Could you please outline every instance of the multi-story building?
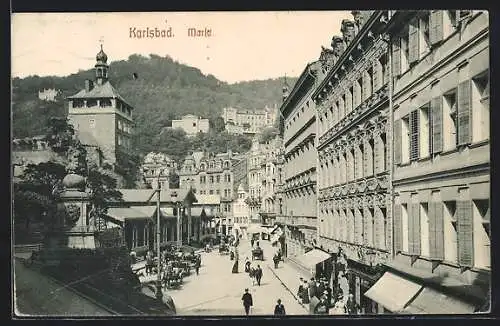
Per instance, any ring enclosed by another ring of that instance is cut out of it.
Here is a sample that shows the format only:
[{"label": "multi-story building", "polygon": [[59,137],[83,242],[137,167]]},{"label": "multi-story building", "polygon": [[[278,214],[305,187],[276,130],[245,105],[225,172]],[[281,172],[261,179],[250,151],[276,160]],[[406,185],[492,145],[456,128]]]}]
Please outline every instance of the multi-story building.
[{"label": "multi-story building", "polygon": [[320,61],[315,62],[307,65],[290,93],[286,98],[280,109],[283,120],[284,175],[283,197],[285,210],[282,218],[278,219],[279,222],[286,225],[285,233],[286,241],[285,255],[290,259],[303,254],[309,249],[314,247],[317,238],[316,181],[316,163],[317,155],[314,146],[316,131],[316,119],[315,104],[311,97],[318,80],[322,75],[320,70]]},{"label": "multi-story building", "polygon": [[158,180],[160,181],[160,185],[162,189],[168,189],[169,185],[168,178],[171,173],[177,171],[177,163],[172,159],[165,154],[161,153],[149,152],[145,157],[142,164],[141,169],[143,176],[145,182],[153,188],[158,188]]},{"label": "multi-story building", "polygon": [[233,223],[235,229],[239,229],[241,233],[244,237],[247,237],[246,231],[250,223],[250,208],[247,201],[248,196],[248,192],[244,188],[243,184],[239,184],[237,191],[237,196],[233,202],[233,211],[234,225]]},{"label": "multi-story building", "polygon": [[199,132],[208,133],[209,129],[209,120],[193,115],[185,115],[180,119],[176,120],[172,120],[172,129],[181,129],[185,131],[188,136],[196,136]]},{"label": "multi-story building", "polygon": [[237,154],[232,157],[233,184],[233,194],[237,194],[240,185],[243,186],[243,189],[248,189],[248,161],[246,153],[244,154]]},{"label": "multi-story building", "polygon": [[277,108],[276,106],[272,108],[266,106],[264,109],[247,110],[230,107],[224,108],[222,116],[228,133],[239,134],[258,134],[263,128],[272,126],[275,122],[277,114]]},{"label": "multi-story building", "polygon": [[[134,124],[132,116],[133,107],[118,93],[108,80],[109,67],[107,63],[108,58],[102,49],[96,56],[95,72],[97,77],[95,81],[85,80],[85,88],[76,94],[67,98],[69,108],[68,119],[73,125],[77,136],[83,145],[98,147],[102,153],[105,162],[112,166],[119,176],[128,173],[124,169],[130,158],[128,154],[131,147],[132,128]],[[117,182],[122,185],[124,181],[120,177]]]},{"label": "multi-story building", "polygon": [[264,165],[260,167],[263,169],[262,190],[262,204],[260,214],[267,225],[274,225],[279,211],[279,199],[277,195],[277,189],[279,173],[278,155],[282,146],[282,141],[281,137],[275,137],[274,139],[270,140],[269,145],[265,154]]},{"label": "multi-story building", "polygon": [[216,195],[220,196],[220,209],[218,213],[220,218],[219,225],[219,230],[224,234],[229,234],[233,224],[232,213],[232,202],[234,194],[234,181],[232,167],[232,161],[233,155],[231,151],[227,151],[229,152],[216,154],[210,153],[203,153],[203,155],[197,155],[201,153],[195,153],[187,156],[179,170],[179,177],[181,189],[193,188],[194,193],[201,195]]},{"label": "multi-story building", "polygon": [[[388,44],[380,34],[388,13],[353,12],[356,21],[343,20],[341,29],[342,37],[334,36],[332,40],[332,50],[327,51],[331,59],[323,61],[327,75],[314,93],[313,97],[317,105],[318,119],[318,140],[317,147],[319,159],[318,163],[319,245],[332,253],[342,252],[347,261],[349,291],[365,313],[376,312],[377,306],[361,294],[372,286],[379,277],[376,267],[389,260],[391,244],[390,201],[388,190],[390,162],[387,135],[389,129],[388,88]],[[332,278],[336,284],[338,274],[333,273]]]},{"label": "multi-story building", "polygon": [[[400,279],[393,286],[393,291],[403,293],[400,306],[385,309],[396,311],[402,307],[405,313],[468,313],[488,310],[491,272],[490,223],[490,194],[489,17],[486,11],[460,10],[434,10],[430,11],[396,11],[389,20],[387,32],[391,35],[394,121],[394,232],[394,260],[386,265],[389,269],[379,282],[383,285],[387,278]],[[367,295],[383,304],[389,302],[374,288]]]}]

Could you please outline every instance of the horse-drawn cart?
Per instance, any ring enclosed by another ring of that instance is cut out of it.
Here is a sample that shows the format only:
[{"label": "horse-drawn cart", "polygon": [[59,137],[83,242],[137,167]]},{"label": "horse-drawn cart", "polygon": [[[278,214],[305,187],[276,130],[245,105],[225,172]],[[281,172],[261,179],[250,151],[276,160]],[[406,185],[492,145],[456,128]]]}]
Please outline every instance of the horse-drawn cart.
[{"label": "horse-drawn cart", "polygon": [[258,247],[252,250],[252,260],[264,260],[264,256],[262,248]]}]

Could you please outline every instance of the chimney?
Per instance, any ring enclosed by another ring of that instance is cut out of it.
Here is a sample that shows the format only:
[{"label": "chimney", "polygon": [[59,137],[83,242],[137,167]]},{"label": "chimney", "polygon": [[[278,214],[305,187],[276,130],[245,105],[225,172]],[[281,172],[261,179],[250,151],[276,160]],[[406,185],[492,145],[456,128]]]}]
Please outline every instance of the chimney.
[{"label": "chimney", "polygon": [[93,81],[87,79],[86,81],[85,79],[85,88],[86,92],[90,92],[94,87]]}]

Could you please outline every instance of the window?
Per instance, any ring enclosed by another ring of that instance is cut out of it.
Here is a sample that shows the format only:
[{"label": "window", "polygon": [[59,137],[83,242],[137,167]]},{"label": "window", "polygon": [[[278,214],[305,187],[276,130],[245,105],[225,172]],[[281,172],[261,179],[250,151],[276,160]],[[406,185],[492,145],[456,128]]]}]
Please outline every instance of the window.
[{"label": "window", "polygon": [[453,199],[453,201],[447,201],[443,202],[443,209],[444,237],[444,259],[449,262],[454,263],[458,263],[458,257],[457,250],[458,246],[457,227],[457,222],[455,214],[456,210],[456,203]]},{"label": "window", "polygon": [[214,192],[211,188],[211,190],[209,190],[209,194],[212,195],[214,194]]},{"label": "window", "polygon": [[373,83],[374,73],[373,68],[370,68],[365,72],[363,81],[365,86],[364,93],[363,91],[364,99],[370,98],[369,97],[373,94],[373,90],[374,86]]},{"label": "window", "polygon": [[96,120],[94,119],[89,119],[89,127],[93,129],[96,127]]},{"label": "window", "polygon": [[121,147],[122,143],[122,138],[119,134],[117,138],[118,145],[120,145]]},{"label": "window", "polygon": [[[400,136],[396,135],[395,139],[396,147],[396,151],[400,150],[399,151],[399,162],[406,165],[410,160],[410,121],[409,114],[400,120]],[[396,162],[398,162],[397,157],[398,159],[398,153],[396,153]]]},{"label": "window", "polygon": [[88,108],[92,107],[97,106],[97,100],[87,100],[87,107],[90,107]]},{"label": "window", "polygon": [[410,113],[410,122],[409,120],[410,126],[410,161],[418,160],[419,156],[419,114],[417,110],[415,110]]},{"label": "window", "polygon": [[420,55],[420,42],[419,23],[419,19],[415,18],[409,23],[408,28],[408,44],[407,42],[408,50],[408,54],[407,58],[410,65],[414,64],[419,61]]},{"label": "window", "polygon": [[366,86],[367,85],[363,84],[363,79],[361,76],[357,81],[356,83],[358,88],[358,102],[357,106],[363,102],[366,97]]},{"label": "window", "polygon": [[196,123],[194,121],[192,124],[193,127],[196,127]]},{"label": "window", "polygon": [[107,107],[111,107],[112,105],[112,103],[110,99],[101,99],[99,102],[99,106],[102,108]]},{"label": "window", "polygon": [[220,183],[220,175],[217,175],[216,178],[216,182],[219,183]]},{"label": "window", "polygon": [[429,38],[430,36],[429,24],[430,14],[429,12],[425,12],[420,16],[419,23],[419,54],[420,58],[421,58],[427,54],[430,50],[431,43]]},{"label": "window", "polygon": [[85,106],[85,104],[83,100],[74,100],[72,104],[72,107],[75,108],[81,108]]},{"label": "window", "polygon": [[218,188],[216,191],[217,196],[218,195],[220,195],[220,191]]},{"label": "window", "polygon": [[458,143],[457,130],[457,94],[456,89],[454,89],[444,94],[443,111],[443,134],[444,150],[451,150],[455,148]]},{"label": "window", "polygon": [[419,115],[420,129],[419,146],[420,158],[429,157],[432,151],[431,144],[432,146],[432,133],[430,129],[430,121],[429,116],[430,106],[431,105],[427,104],[419,109]]},{"label": "window", "polygon": [[490,121],[489,94],[489,78],[488,71],[487,71],[473,78],[472,97],[472,109],[473,113],[472,117],[473,123],[473,142],[478,142],[484,140],[489,139]]},{"label": "window", "polygon": [[212,183],[210,184],[214,183],[214,177],[213,176],[209,176],[209,183]]},{"label": "window", "polygon": [[338,102],[338,109],[337,122],[341,120],[345,117],[345,103],[342,97],[341,97]]},{"label": "window", "polygon": [[379,86],[379,87],[389,82],[389,73],[388,62],[388,58],[387,54],[383,54],[380,58],[379,60],[381,68],[381,72],[380,77],[381,75],[381,80]]},{"label": "window", "polygon": [[479,268],[490,269],[491,267],[491,260],[490,228],[490,207],[489,200],[473,200],[473,225],[474,257],[474,266]]}]

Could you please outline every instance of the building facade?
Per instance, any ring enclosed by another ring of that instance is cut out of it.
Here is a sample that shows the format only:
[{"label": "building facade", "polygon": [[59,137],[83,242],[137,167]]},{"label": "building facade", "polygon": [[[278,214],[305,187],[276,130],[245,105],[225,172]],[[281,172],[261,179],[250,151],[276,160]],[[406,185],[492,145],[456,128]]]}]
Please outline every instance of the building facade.
[{"label": "building facade", "polygon": [[246,238],[246,231],[250,223],[250,208],[247,201],[248,196],[248,192],[244,188],[244,186],[240,184],[237,190],[237,196],[233,202],[233,208],[234,228],[239,229],[242,235]]},{"label": "building facade", "polygon": [[273,126],[277,116],[277,107],[270,108],[266,106],[265,109],[247,110],[229,107],[224,108],[222,116],[228,133],[239,134],[257,134],[264,128]]},{"label": "building facade", "polygon": [[177,163],[173,159],[162,153],[149,152],[144,158],[143,163],[140,169],[141,169],[145,183],[152,187],[154,189],[158,187],[158,179],[160,182],[160,187],[163,189],[168,189],[169,185],[168,180],[169,174],[172,172],[177,171]]},{"label": "building facade", "polygon": [[274,225],[279,211],[279,199],[277,194],[278,190],[279,174],[279,155],[282,144],[282,139],[278,136],[271,140],[265,154],[263,169],[262,190],[262,204],[260,214],[263,218],[264,224],[270,225]]},{"label": "building facade", "polygon": [[40,100],[47,101],[55,102],[57,97],[62,94],[60,90],[52,89],[43,89],[42,91],[38,91],[38,97]]},{"label": "building facade", "polygon": [[191,115],[185,115],[180,119],[176,120],[172,120],[172,129],[181,129],[185,131],[188,136],[196,136],[199,132],[208,133],[209,129],[209,120],[197,116]]},{"label": "building facade", "polygon": [[[369,15],[353,12],[355,21],[343,20],[341,30],[342,36],[334,36],[332,40],[332,50],[323,51],[323,65],[327,75],[314,94],[318,113],[318,148],[319,161],[318,171],[319,245],[328,251],[336,253],[341,252],[347,263],[349,290],[364,313],[376,313],[379,308],[361,294],[372,286],[380,275],[375,267],[390,260],[392,240],[391,236],[389,183],[390,154],[387,136],[389,130],[388,83],[388,45],[379,32],[385,26],[382,22],[387,18],[387,13],[379,12]],[[335,284],[338,275],[333,274],[332,277]]]},{"label": "building facade", "polygon": [[229,234],[228,232],[232,227],[233,220],[232,213],[232,202],[234,195],[234,180],[232,168],[232,164],[233,152],[229,152],[216,154],[210,153],[194,153],[187,156],[179,170],[180,185],[181,189],[187,189],[191,187],[196,195],[216,195],[220,197],[220,204],[218,214],[218,224],[219,229],[222,234]]},{"label": "building facade", "polygon": [[436,292],[445,297],[454,313],[469,313],[480,310],[484,311],[489,299],[491,269],[490,226],[490,191],[489,18],[486,11],[458,10],[434,10],[413,12],[395,12],[389,23],[388,32],[391,36],[394,88],[393,102],[394,106],[394,261],[387,265],[391,272],[405,278],[417,279],[419,285],[426,283],[422,292],[414,301],[409,303],[406,311],[414,312],[419,302],[429,301],[422,310],[426,313],[445,312],[438,309],[430,298]]},{"label": "building facade", "polygon": [[[104,162],[112,166],[119,176],[124,174],[123,168],[127,163],[128,157],[127,153],[131,148],[131,139],[134,123],[132,115],[133,108],[116,90],[108,80],[109,68],[107,61],[108,57],[102,49],[96,56],[95,72],[96,76],[95,81],[86,80],[84,89],[74,95],[67,98],[69,108],[68,119],[74,127],[76,135],[83,145],[98,147],[104,158]],[[119,185],[124,180],[118,179]]]},{"label": "building facade", "polygon": [[285,230],[286,246],[284,253],[290,259],[303,254],[314,246],[317,238],[316,167],[317,156],[315,147],[316,127],[316,111],[314,102],[311,97],[317,85],[317,79],[321,78],[320,63],[318,61],[307,65],[289,95],[285,93],[286,98],[280,109],[283,120],[284,180],[283,191],[284,211],[282,217],[277,220],[286,226]]}]

